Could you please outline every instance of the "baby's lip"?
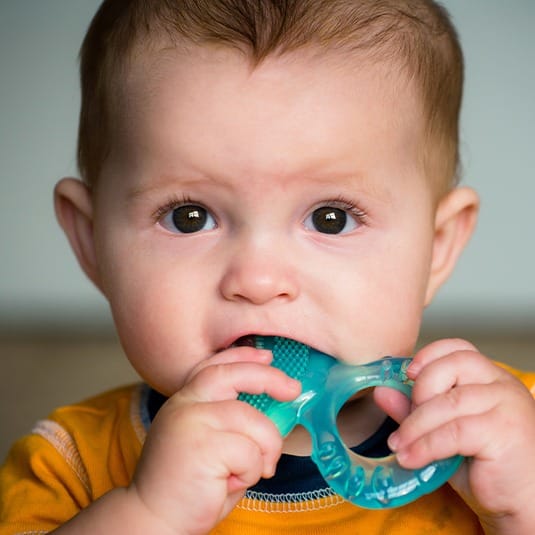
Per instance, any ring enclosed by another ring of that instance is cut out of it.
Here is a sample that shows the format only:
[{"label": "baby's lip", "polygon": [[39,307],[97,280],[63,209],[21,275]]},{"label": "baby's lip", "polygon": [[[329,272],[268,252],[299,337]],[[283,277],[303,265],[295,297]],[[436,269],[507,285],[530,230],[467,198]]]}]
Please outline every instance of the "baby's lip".
[{"label": "baby's lip", "polygon": [[216,353],[232,348],[241,347],[255,347],[256,343],[256,338],[257,334],[250,333],[244,332],[246,333],[238,333],[228,337],[218,348],[216,351]]}]

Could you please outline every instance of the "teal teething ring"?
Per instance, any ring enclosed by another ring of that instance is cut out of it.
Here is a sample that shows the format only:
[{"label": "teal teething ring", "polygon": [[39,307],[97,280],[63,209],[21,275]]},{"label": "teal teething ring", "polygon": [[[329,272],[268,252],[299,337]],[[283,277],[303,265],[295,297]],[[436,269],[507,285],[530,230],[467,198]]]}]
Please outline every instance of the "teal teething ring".
[{"label": "teal teething ring", "polygon": [[324,479],[336,493],[355,505],[370,509],[381,509],[402,506],[440,487],[456,472],[463,460],[461,455],[433,462],[419,470],[406,470],[398,464],[394,455],[376,459],[361,456],[350,451],[339,436],[336,424],[337,413],[353,394],[369,387],[384,386],[393,388],[410,397],[412,390],[412,382],[407,376],[406,371],[411,359],[387,357],[364,365],[353,366],[342,363],[328,355],[296,341],[280,337],[255,336],[255,347],[271,350],[274,356],[272,365],[282,370],[302,383],[302,393],[292,402],[279,402],[265,394],[260,395],[240,394],[239,399],[248,403],[267,415],[275,424],[283,437],[287,436],[297,424],[303,425],[312,436],[312,457]]}]

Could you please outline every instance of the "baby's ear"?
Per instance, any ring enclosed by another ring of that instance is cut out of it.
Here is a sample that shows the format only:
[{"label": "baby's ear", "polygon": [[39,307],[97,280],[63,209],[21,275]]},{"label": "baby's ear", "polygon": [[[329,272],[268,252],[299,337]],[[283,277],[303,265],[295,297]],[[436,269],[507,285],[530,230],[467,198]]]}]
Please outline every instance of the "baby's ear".
[{"label": "baby's ear", "polygon": [[443,284],[452,272],[460,255],[475,229],[479,207],[479,199],[477,193],[469,187],[458,187],[446,194],[440,201],[437,208],[435,219],[435,231],[433,245],[432,259],[429,279],[426,296],[426,306],[430,303],[439,287]]},{"label": "baby's ear", "polygon": [[54,203],[57,220],[65,233],[82,269],[93,283],[100,288],[93,233],[93,208],[90,190],[82,181],[72,178],[64,178],[57,183],[54,192]]}]

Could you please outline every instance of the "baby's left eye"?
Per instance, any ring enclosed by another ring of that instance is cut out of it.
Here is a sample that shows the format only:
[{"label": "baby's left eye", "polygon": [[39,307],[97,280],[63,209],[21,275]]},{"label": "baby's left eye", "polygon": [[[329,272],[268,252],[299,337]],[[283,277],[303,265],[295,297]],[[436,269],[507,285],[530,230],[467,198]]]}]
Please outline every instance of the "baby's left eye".
[{"label": "baby's left eye", "polygon": [[337,207],[329,206],[324,206],[314,210],[304,221],[304,225],[307,229],[326,234],[340,234],[347,233],[359,227],[360,223],[348,210]]}]

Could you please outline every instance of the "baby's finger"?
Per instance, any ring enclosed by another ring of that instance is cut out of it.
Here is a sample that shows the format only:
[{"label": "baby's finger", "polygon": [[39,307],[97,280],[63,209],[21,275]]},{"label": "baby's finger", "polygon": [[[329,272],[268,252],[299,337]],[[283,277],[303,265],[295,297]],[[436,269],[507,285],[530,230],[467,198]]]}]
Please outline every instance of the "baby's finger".
[{"label": "baby's finger", "polygon": [[376,387],[374,390],[374,401],[381,409],[398,423],[404,420],[410,412],[410,400],[402,393],[392,388],[386,387]]},{"label": "baby's finger", "polygon": [[472,384],[489,384],[506,378],[506,372],[497,366],[484,356],[477,352],[469,350],[455,352],[444,357],[433,361],[421,370],[416,378],[412,393],[412,402],[414,407],[426,402],[436,396],[449,391],[457,386]]},{"label": "baby's finger", "polygon": [[397,449],[396,454],[399,464],[408,469],[415,469],[420,468],[436,460],[443,459],[459,454],[468,457],[474,456],[481,453],[484,445],[492,442],[492,436],[495,432],[492,428],[492,411],[485,414],[470,415],[451,420],[427,433],[407,446]]},{"label": "baby's finger", "polygon": [[239,393],[244,392],[251,394],[261,394],[265,393],[280,401],[290,401],[299,395],[301,388],[301,382],[291,378],[279,369],[266,365],[248,362],[234,362],[230,364],[219,364],[210,366],[202,370],[181,390],[180,395],[188,398],[193,401],[216,401],[228,399],[236,399]]},{"label": "baby's finger", "polygon": [[202,370],[210,366],[222,364],[229,364],[237,362],[256,362],[264,364],[270,364],[273,359],[273,355],[271,351],[247,346],[230,348],[220,352],[200,362],[190,373],[186,381],[187,383]]},{"label": "baby's finger", "polygon": [[469,342],[463,339],[454,338],[456,339],[443,339],[435,341],[422,348],[415,354],[408,371],[409,376],[414,380],[420,371],[434,361],[458,351],[477,351],[477,348]]},{"label": "baby's finger", "polygon": [[[411,447],[424,437],[429,436],[441,428],[454,432],[455,426],[454,422],[466,417],[483,414],[493,410],[503,398],[503,387],[497,383],[491,385],[476,385],[460,386],[440,395],[434,397],[423,405],[415,409],[402,423],[399,429],[389,438],[389,443],[392,448],[398,451]],[[459,441],[456,445],[458,453],[463,448],[463,444]],[[434,451],[435,459],[440,457],[438,453]]]},{"label": "baby's finger", "polygon": [[244,490],[255,484],[263,477],[269,477],[273,475],[266,467],[264,458],[257,442],[251,440],[249,437],[243,436],[238,440],[236,434],[232,433],[220,433],[218,436],[218,449],[220,449],[224,463],[224,466],[216,477],[225,478],[227,481],[227,488],[229,493]]},{"label": "baby's finger", "polygon": [[212,422],[213,429],[217,431],[226,432],[244,436],[257,445],[261,453],[263,461],[261,474],[265,477],[272,477],[282,449],[282,438],[275,424],[266,416],[250,405],[236,401],[228,401],[208,404],[214,418]]},{"label": "baby's finger", "polygon": [[152,438],[167,431],[167,436],[172,431],[173,435],[171,439],[174,443],[177,450],[189,451],[193,449],[198,459],[208,459],[214,456],[218,456],[220,447],[218,437],[220,433],[231,433],[238,437],[246,437],[257,445],[263,459],[261,473],[272,475],[282,448],[282,438],[276,426],[269,418],[248,404],[235,400],[195,403],[184,403],[183,399],[177,396],[173,396],[165,404],[156,416],[151,428],[151,433],[146,442],[153,448],[165,449],[166,445]]}]

